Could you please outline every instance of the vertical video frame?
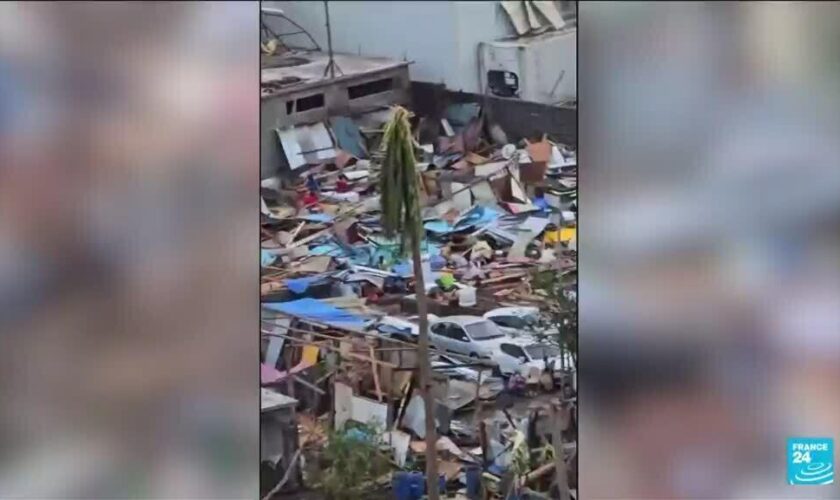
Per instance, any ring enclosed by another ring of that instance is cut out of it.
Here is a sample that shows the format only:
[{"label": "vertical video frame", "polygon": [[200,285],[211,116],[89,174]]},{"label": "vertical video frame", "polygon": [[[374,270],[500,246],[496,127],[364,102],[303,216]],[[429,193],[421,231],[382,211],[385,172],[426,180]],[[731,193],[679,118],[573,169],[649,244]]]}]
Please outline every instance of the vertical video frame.
[{"label": "vertical video frame", "polygon": [[261,3],[260,40],[260,427],[260,497],[265,498],[577,498],[577,2],[280,2]]}]

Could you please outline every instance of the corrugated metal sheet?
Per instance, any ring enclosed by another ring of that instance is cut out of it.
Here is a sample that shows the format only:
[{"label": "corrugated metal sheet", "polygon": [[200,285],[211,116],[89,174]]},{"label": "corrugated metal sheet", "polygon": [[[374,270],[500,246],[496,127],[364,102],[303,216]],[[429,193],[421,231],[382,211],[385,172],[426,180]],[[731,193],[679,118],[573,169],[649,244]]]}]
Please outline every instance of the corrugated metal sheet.
[{"label": "corrugated metal sheet", "polygon": [[335,158],[336,154],[333,138],[324,123],[319,122],[313,125],[287,128],[276,130],[289,166],[293,171],[309,164],[319,164]]}]

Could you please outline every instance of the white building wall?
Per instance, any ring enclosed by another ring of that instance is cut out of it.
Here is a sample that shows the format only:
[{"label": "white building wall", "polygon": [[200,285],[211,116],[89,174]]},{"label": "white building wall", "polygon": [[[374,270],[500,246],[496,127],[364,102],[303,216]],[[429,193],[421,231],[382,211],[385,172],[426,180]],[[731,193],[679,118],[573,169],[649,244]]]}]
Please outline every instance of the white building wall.
[{"label": "white building wall", "polygon": [[499,39],[515,37],[516,34],[506,14],[497,1],[462,1],[453,3],[455,7],[455,31],[457,38],[457,45],[458,61],[454,74],[461,76],[458,85],[448,86],[453,90],[460,90],[473,93],[481,93],[478,69],[478,47],[480,42],[486,42]]},{"label": "white building wall", "polygon": [[[480,93],[477,64],[477,48],[479,42],[501,39],[515,34],[505,13],[497,1],[464,1],[456,2],[434,1],[342,1],[329,4],[334,51],[415,61],[409,71],[413,80],[444,84],[451,90]],[[307,30],[325,51],[327,46],[324,6],[322,1],[266,1],[263,5],[281,8],[284,13]],[[302,45],[307,43],[306,38],[297,36],[294,40]],[[293,27],[286,26],[289,32]]]}]

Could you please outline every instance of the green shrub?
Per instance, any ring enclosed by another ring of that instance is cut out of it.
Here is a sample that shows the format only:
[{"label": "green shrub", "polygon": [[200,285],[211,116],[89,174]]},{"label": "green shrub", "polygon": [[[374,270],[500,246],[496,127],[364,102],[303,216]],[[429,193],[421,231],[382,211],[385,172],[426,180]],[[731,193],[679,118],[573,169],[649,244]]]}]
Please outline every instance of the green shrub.
[{"label": "green shrub", "polygon": [[382,476],[390,470],[389,458],[380,449],[380,433],[374,425],[355,424],[338,431],[331,432],[327,444],[323,450],[322,459],[323,466],[320,477],[320,488],[330,500],[353,500],[365,498],[368,491],[375,488],[374,481]]}]

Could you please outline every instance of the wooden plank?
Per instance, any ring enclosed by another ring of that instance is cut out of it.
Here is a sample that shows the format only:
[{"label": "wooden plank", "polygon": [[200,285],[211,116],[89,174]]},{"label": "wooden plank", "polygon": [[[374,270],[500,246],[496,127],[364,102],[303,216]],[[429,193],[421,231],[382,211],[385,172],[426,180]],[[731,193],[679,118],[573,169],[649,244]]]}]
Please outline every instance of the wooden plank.
[{"label": "wooden plank", "polygon": [[291,378],[296,382],[300,384],[321,395],[325,395],[327,393],[315,385],[305,380],[297,375],[292,375]]},{"label": "wooden plank", "polygon": [[372,344],[367,347],[369,347],[369,351],[372,361],[372,365],[374,384],[377,396],[379,402],[382,402],[383,398],[380,382],[377,363],[376,357],[373,346]]},{"label": "wooden plank", "polygon": [[[340,349],[333,346],[315,342],[313,341],[308,341],[296,338],[289,335],[267,333],[263,333],[263,335],[270,336],[275,335],[284,337],[288,340],[299,345],[317,345],[321,348],[331,350],[336,352],[340,352],[342,356],[351,358],[370,363],[373,362],[370,358],[353,353],[354,352],[341,353]],[[396,369],[399,367],[391,363],[379,360],[375,361],[381,365]],[[329,340],[335,340],[337,339],[331,338]]]}]

